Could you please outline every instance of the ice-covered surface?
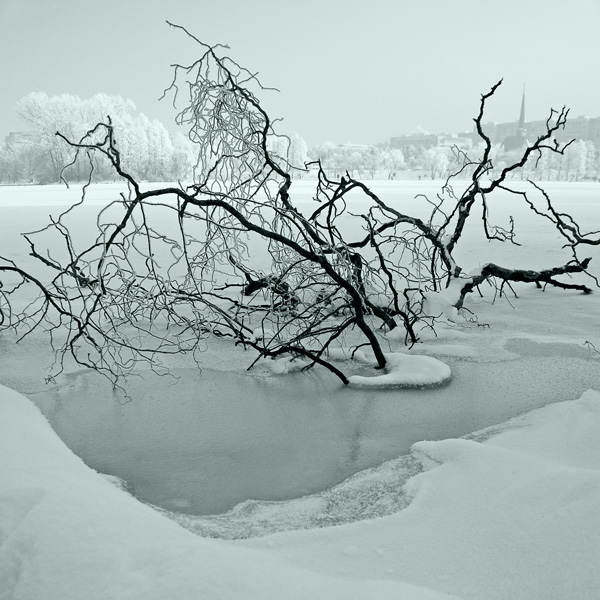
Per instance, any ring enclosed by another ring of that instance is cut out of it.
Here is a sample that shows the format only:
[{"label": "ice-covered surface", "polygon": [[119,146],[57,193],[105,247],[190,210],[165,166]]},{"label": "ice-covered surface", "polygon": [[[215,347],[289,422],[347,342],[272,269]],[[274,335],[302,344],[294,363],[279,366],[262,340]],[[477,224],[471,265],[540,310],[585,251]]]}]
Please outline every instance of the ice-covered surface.
[{"label": "ice-covered surface", "polygon": [[371,578],[357,583],[292,566],[273,552],[243,548],[194,536],[116,487],[87,467],[59,439],[36,407],[16,392],[0,385],[0,599],[5,600],[134,600],[195,599],[200,598],[258,600],[289,598],[402,598],[434,600],[448,597],[422,587]]},{"label": "ice-covered surface", "polygon": [[[244,372],[256,355],[214,340],[201,356],[202,374],[193,362],[179,356],[168,365],[177,379],[144,373],[127,381],[129,399],[114,397],[109,386],[88,372],[70,370],[53,385],[44,386],[45,369],[53,360],[42,335],[33,336],[17,346],[9,335],[0,337],[0,381],[28,395],[40,407],[58,433],[92,467],[122,478],[139,498],[171,510],[198,515],[223,512],[246,500],[284,500],[326,490],[355,473],[407,453],[414,441],[461,436],[545,404],[578,397],[586,388],[600,388],[600,357],[583,344],[587,339],[600,348],[600,303],[598,297],[553,289],[543,292],[530,285],[515,285],[518,301],[508,288],[500,298],[488,287],[467,297],[463,315],[448,311],[448,291],[425,294],[427,311],[451,319],[418,331],[420,342],[407,351],[402,327],[381,338],[386,352],[403,352],[402,358],[417,363],[436,356],[453,371],[450,385],[422,390],[415,388],[345,388],[328,372],[294,373],[307,365],[300,360],[261,361],[249,375]],[[38,227],[78,198],[78,189],[53,186],[0,189],[0,245],[3,252],[32,266],[27,247],[17,232]],[[570,258],[545,228],[531,226],[530,212],[521,213],[511,197],[501,209],[516,216],[522,248],[490,243],[476,246],[469,233],[457,248],[466,272],[487,260],[516,265],[522,253],[532,267],[549,266]],[[592,228],[597,221],[593,194],[600,192],[599,184],[549,184],[549,192]],[[434,193],[438,183],[373,182],[376,190],[416,215],[420,207],[412,197],[417,191]],[[71,223],[82,236],[93,221],[93,213],[125,189],[121,185],[92,185],[87,196],[90,203]],[[331,356],[348,375],[372,378],[382,373],[365,366],[374,357],[332,347]],[[295,196],[302,206],[310,206],[312,182],[294,182]],[[590,248],[593,272],[600,276],[600,248]],[[392,377],[413,377],[411,366],[402,371],[392,368]],[[238,535],[256,530],[256,523],[248,518]]]},{"label": "ice-covered surface", "polygon": [[409,503],[401,488],[407,480],[421,471],[421,465],[410,453],[385,462],[381,465],[360,471],[339,484],[320,492],[284,501],[262,501],[248,500],[239,504],[226,513],[217,515],[199,516],[161,510],[164,514],[192,532],[202,536],[224,539],[244,539],[272,534],[276,532],[332,526],[385,516],[403,508]]},{"label": "ice-covered surface", "polygon": [[[509,289],[501,298],[488,289],[467,296],[465,316],[448,311],[445,294],[428,296],[429,312],[446,316],[447,322],[419,332],[421,342],[402,355],[416,360],[437,356],[449,364],[454,378],[448,387],[424,390],[338,390],[292,372],[303,364],[286,361],[260,365],[253,378],[242,374],[251,360],[240,351],[214,345],[202,358],[206,371],[200,376],[179,358],[172,366],[181,380],[131,380],[139,397],[123,405],[86,373],[70,372],[52,388],[43,386],[43,368],[51,362],[38,337],[16,347],[7,337],[0,339],[0,381],[30,395],[65,440],[99,470],[106,463],[113,483],[127,490],[135,476],[140,487],[153,479],[168,488],[164,506],[188,512],[192,501],[182,490],[197,473],[197,488],[212,501],[219,478],[247,486],[230,496],[242,500],[287,478],[296,486],[275,497],[296,497],[322,476],[321,492],[283,502],[244,502],[227,514],[205,518],[172,513],[183,526],[204,535],[227,538],[266,537],[244,542],[212,541],[193,536],[90,470],[63,446],[29,401],[3,388],[0,400],[0,583],[0,599],[193,598],[436,598],[435,592],[403,587],[405,582],[456,594],[459,598],[545,600],[591,597],[600,586],[596,565],[600,564],[598,466],[599,397],[591,391],[575,401],[588,386],[600,390],[600,356],[586,340],[600,348],[600,304],[597,297],[551,289],[545,292],[517,284],[518,301]],[[516,215],[527,265],[512,246],[491,246],[484,252],[467,237],[458,252],[467,272],[481,260],[539,268],[559,264],[564,257],[549,233]],[[15,233],[47,219],[46,202],[63,206],[64,189],[46,188],[35,198],[17,190],[14,204],[1,197],[0,241],[9,243],[9,257],[23,257]],[[597,223],[589,198],[599,185],[554,185],[551,193],[562,191],[581,222]],[[411,444],[417,440],[462,436],[486,425],[494,426],[463,439]],[[571,399],[504,423],[506,419],[535,407]],[[591,248],[593,273],[600,275],[598,248]],[[389,351],[398,352],[403,341],[390,336]],[[107,201],[101,189],[91,205]],[[586,202],[573,201],[583,189]],[[350,361],[343,349],[335,359]],[[338,486],[332,485],[360,470]]]},{"label": "ice-covered surface", "polygon": [[565,598],[594,598],[600,588],[600,462],[600,393],[588,390],[579,400],[551,405],[537,410],[506,424],[497,434],[483,442],[461,439],[416,443],[411,453],[425,471],[410,479],[403,490],[412,500],[407,508],[385,518],[307,532],[283,533],[246,542],[246,547],[270,549],[297,565],[357,581],[372,575],[426,585],[466,598],[489,599],[557,600]]},{"label": "ice-covered surface", "polygon": [[[411,455],[422,471],[394,490],[393,477],[388,494],[406,494],[408,507],[382,518],[333,527],[275,534],[245,542],[226,542],[196,537],[93,472],[63,444],[35,406],[23,396],[2,386],[0,390],[0,592],[1,600],[68,600],[196,598],[233,599],[328,598],[402,598],[415,600],[458,597],[496,600],[562,600],[566,598],[591,598],[600,587],[600,454],[600,393],[589,391],[578,400],[551,405],[520,417],[481,437],[484,441],[460,439],[416,443]],[[390,479],[389,473],[381,472],[382,480]]]},{"label": "ice-covered surface", "polygon": [[[600,389],[600,354],[594,354],[581,343],[591,331],[580,332],[579,343],[558,342],[555,335],[549,342],[532,341],[523,327],[519,338],[504,339],[492,320],[490,328],[439,328],[437,337],[413,347],[410,353],[432,353],[452,366],[453,380],[445,387],[422,389],[347,389],[328,373],[317,372],[277,375],[267,372],[243,373],[249,359],[242,351],[237,355],[222,348],[203,357],[208,366],[201,373],[196,369],[173,369],[176,378],[145,375],[129,382],[132,399],[114,398],[108,382],[88,372],[74,372],[47,386],[43,382],[44,369],[50,359],[42,353],[39,340],[30,339],[15,347],[0,338],[0,381],[28,395],[43,411],[59,434],[92,468],[123,478],[139,498],[167,509],[197,515],[223,512],[246,500],[283,500],[322,492],[360,471],[407,453],[415,441],[461,436],[548,403],[576,397],[588,388]],[[240,537],[281,525],[264,519],[255,502],[243,506],[244,523],[225,514],[213,535],[236,532]],[[353,507],[318,515],[315,519],[327,523],[356,514]],[[565,296],[541,295],[548,319],[560,318],[561,308],[548,301]],[[515,318],[540,302],[533,292],[520,300]],[[367,515],[376,516],[385,498],[374,503],[373,491],[366,489],[359,494],[373,504]],[[502,319],[503,306],[487,307],[487,316]],[[458,349],[475,348],[474,356],[457,356]],[[335,501],[317,502],[324,507],[338,506],[339,494],[334,494]],[[282,514],[286,507],[271,505],[263,510]],[[596,306],[597,298],[581,297],[582,303]],[[507,323],[501,330],[514,336]]]}]

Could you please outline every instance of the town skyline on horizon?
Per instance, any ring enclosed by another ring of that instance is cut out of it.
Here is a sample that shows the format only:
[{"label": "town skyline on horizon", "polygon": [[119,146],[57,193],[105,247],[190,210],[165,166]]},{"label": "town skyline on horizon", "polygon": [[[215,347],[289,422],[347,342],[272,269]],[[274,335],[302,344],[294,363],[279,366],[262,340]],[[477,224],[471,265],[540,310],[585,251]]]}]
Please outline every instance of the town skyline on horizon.
[{"label": "town skyline on horizon", "polygon": [[166,19],[186,27],[191,34],[210,44],[229,43],[228,55],[259,77],[264,86],[278,88],[280,92],[260,91],[260,101],[272,118],[282,117],[281,131],[299,133],[311,146],[327,140],[373,144],[395,135],[420,131],[468,131],[478,111],[481,96],[503,77],[504,82],[490,102],[484,121],[506,122],[516,116],[524,83],[527,90],[528,113],[543,118],[551,108],[571,107],[571,115],[593,115],[600,104],[600,81],[593,77],[600,48],[596,27],[600,14],[600,5],[593,0],[574,0],[568,5],[558,0],[532,0],[527,3],[509,0],[501,5],[465,0],[455,3],[433,0],[426,4],[379,0],[367,4],[333,0],[325,4],[307,0],[302,4],[261,0],[250,4],[238,0],[223,6],[206,0],[172,0],[167,8],[160,2],[106,0],[100,9],[92,0],[58,0],[52,3],[35,0],[0,0],[0,69],[3,74],[3,93],[0,98],[0,139],[20,127],[14,104],[32,91],[44,90],[51,95],[67,93],[87,98],[100,91],[134,100],[139,111],[171,128],[176,113],[169,100],[157,102],[172,77],[171,63],[190,64],[198,57],[198,44],[181,31],[167,26]]},{"label": "town skyline on horizon", "polygon": [[[452,130],[448,128],[435,131],[429,131],[421,127],[417,131],[396,133],[388,136],[385,140],[380,140],[370,144],[365,144],[361,142],[350,140],[343,141],[337,140],[323,140],[309,146],[314,148],[324,144],[331,143],[342,145],[351,145],[376,146],[393,145],[393,140],[398,139],[422,136],[471,136],[474,132],[474,118],[471,129]],[[528,118],[525,111],[526,101],[526,91],[524,86],[522,94],[520,116],[514,120],[502,121],[484,121],[482,125],[497,128],[501,135],[505,135],[511,128],[520,126],[520,120],[523,120],[525,125],[534,125],[539,128],[540,123],[544,123],[549,116],[550,112],[542,118]],[[594,121],[598,120],[598,135],[583,139],[593,139],[597,137],[600,142],[600,115],[579,115],[575,117],[569,115],[569,122],[582,119]],[[8,132],[0,141],[0,147],[2,142],[7,144],[23,135],[27,135],[27,131],[22,127],[20,129]],[[288,134],[293,133],[301,136],[301,132],[284,132]],[[164,125],[169,129],[168,124],[162,123]],[[499,142],[496,138],[495,143]]]}]

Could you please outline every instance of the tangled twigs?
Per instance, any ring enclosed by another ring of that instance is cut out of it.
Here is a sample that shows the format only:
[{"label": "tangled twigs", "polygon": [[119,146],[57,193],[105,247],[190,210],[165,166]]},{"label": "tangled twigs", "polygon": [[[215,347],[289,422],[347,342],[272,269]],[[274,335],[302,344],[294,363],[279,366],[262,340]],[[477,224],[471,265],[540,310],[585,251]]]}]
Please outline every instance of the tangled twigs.
[{"label": "tangled twigs", "polygon": [[[44,276],[35,276],[9,260],[0,261],[0,328],[14,327],[26,334],[40,326],[50,332],[58,359],[54,375],[62,370],[69,354],[77,363],[98,370],[116,382],[145,362],[161,370],[161,358],[189,353],[196,359],[210,337],[228,338],[262,358],[295,357],[307,367],[321,365],[347,384],[349,378],[332,358],[334,346],[369,348],[379,369],[386,367],[385,333],[400,328],[408,345],[418,342],[420,330],[433,327],[440,316],[427,314],[425,305],[436,294],[451,294],[456,307],[462,308],[466,295],[487,279],[503,282],[530,282],[589,292],[588,286],[564,282],[560,276],[586,272],[590,259],[580,260],[576,254],[580,244],[598,244],[598,233],[582,233],[574,218],[557,210],[539,185],[533,188],[544,195],[546,206],[538,209],[527,193],[510,189],[508,175],[542,152],[563,153],[567,146],[553,141],[557,130],[564,127],[568,111],[553,112],[543,135],[523,149],[521,156],[494,176],[490,141],[481,127],[486,103],[500,87],[500,82],[482,96],[476,126],[485,148],[479,160],[457,152],[457,174],[471,177],[463,194],[456,193],[450,177],[435,200],[424,199],[431,209],[428,218],[414,217],[347,173],[339,179],[331,178],[317,161],[314,206],[309,210],[295,203],[288,154],[290,140],[278,133],[258,97],[265,90],[256,76],[222,53],[227,47],[207,45],[176,25],[199,44],[200,58],[188,66],[174,65],[174,78],[165,92],[185,105],[176,119],[198,148],[193,180],[190,184],[148,190],[125,170],[110,117],[76,141],[57,133],[73,152],[87,156],[91,172],[79,202],[43,229],[25,236]],[[480,207],[483,238],[517,245],[515,220],[503,225],[490,223],[490,207],[499,192],[519,194],[536,215],[551,221],[572,250],[570,263],[545,270],[514,270],[488,262],[476,275],[465,277],[453,254],[476,207]],[[66,214],[82,205],[94,176],[93,154],[101,154],[129,191],[100,211],[91,239],[68,228]],[[37,291],[21,308],[14,308],[28,287]],[[49,239],[52,250],[41,247]]]}]

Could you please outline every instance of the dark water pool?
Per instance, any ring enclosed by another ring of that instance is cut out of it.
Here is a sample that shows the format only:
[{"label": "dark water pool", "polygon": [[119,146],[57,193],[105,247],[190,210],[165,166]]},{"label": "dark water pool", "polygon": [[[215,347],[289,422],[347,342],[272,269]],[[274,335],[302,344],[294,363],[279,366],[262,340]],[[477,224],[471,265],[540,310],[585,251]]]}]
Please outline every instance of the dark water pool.
[{"label": "dark water pool", "polygon": [[105,382],[92,373],[83,372],[67,376],[60,385],[29,393],[67,444],[94,469],[120,477],[140,499],[171,510],[200,515],[224,512],[243,500],[283,500],[326,489],[358,471],[406,453],[414,441],[461,436],[548,403],[576,398],[589,387],[600,388],[600,362],[580,356],[569,356],[558,344],[553,353],[530,341],[519,346],[518,340],[511,349],[523,353],[519,358],[500,362],[449,360],[454,376],[450,385],[438,389],[369,391],[345,388],[327,374],[310,373],[269,378],[206,369],[202,373],[192,370],[173,371],[179,380],[148,375],[145,380],[132,380],[129,389],[132,399],[124,404],[122,397],[115,396]]}]

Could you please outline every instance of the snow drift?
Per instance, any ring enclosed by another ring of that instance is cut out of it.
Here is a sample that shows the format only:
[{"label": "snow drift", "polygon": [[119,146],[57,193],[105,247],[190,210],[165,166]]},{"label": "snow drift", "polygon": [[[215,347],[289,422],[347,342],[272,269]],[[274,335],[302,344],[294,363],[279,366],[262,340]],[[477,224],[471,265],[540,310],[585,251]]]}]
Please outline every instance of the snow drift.
[{"label": "snow drift", "polygon": [[424,469],[404,486],[412,501],[406,509],[382,518],[316,530],[281,533],[245,542],[228,542],[199,538],[142,504],[84,465],[60,440],[31,401],[6,387],[0,389],[0,599],[23,600],[209,598],[213,599],[350,598],[434,599],[439,598],[554,599],[590,597],[591,590],[600,589],[600,473],[600,393],[589,391],[578,400],[543,407],[480,436],[483,442],[465,439],[415,443],[413,453]]}]

